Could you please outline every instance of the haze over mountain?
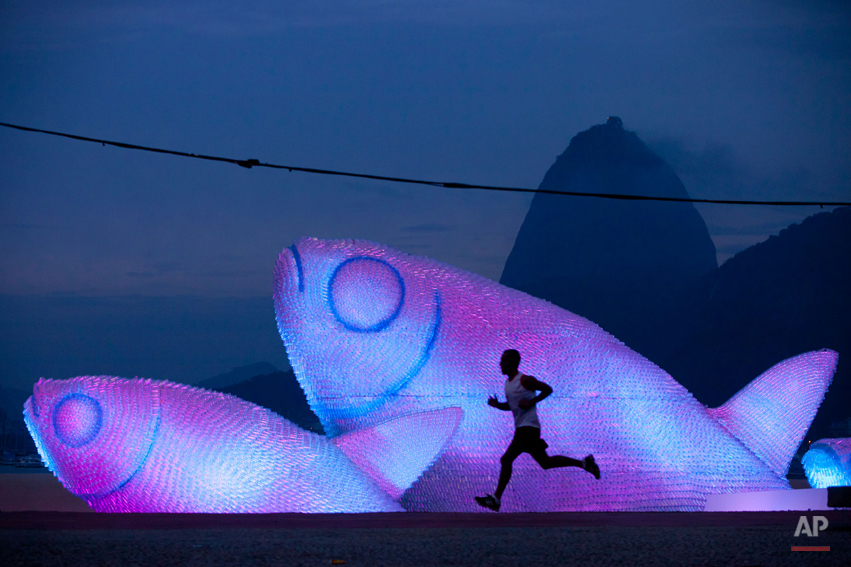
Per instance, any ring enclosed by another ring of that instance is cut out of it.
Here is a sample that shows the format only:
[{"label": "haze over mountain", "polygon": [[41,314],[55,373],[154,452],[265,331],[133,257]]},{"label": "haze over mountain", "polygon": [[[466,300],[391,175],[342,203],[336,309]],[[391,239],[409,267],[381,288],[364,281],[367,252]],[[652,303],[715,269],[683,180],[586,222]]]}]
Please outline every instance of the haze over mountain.
[{"label": "haze over mountain", "polygon": [[[538,194],[534,198],[505,265],[500,283],[546,299],[566,309],[590,319],[640,351],[646,337],[658,324],[658,314],[668,299],[696,279],[717,267],[715,248],[700,213],[689,203],[625,201]],[[596,193],[612,193],[687,198],[688,194],[674,171],[632,132],[625,130],[619,117],[610,117],[604,125],[598,125],[576,135],[546,174],[538,189]]]}]

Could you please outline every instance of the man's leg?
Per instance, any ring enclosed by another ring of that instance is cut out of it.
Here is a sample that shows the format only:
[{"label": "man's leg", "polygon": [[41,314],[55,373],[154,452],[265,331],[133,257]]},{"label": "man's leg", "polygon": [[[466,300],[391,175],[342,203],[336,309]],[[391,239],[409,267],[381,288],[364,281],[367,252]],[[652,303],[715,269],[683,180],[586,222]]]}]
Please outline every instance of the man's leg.
[{"label": "man's leg", "polygon": [[571,466],[578,467],[591,473],[595,478],[600,479],[600,474],[599,468],[596,464],[592,455],[587,456],[584,460],[579,460],[560,455],[550,456],[546,453],[546,444],[542,439],[538,439],[533,449],[529,453],[542,468],[546,470],[554,468],[568,467]]},{"label": "man's leg", "polygon": [[501,464],[500,474],[497,488],[495,494],[482,497],[475,497],[475,501],[481,506],[495,511],[499,511],[501,504],[501,497],[510,479],[512,472],[512,466],[513,462],[524,450],[523,435],[518,435],[516,431],[513,440],[500,460]]},{"label": "man's leg", "polygon": [[518,442],[514,439],[500,460],[501,466],[500,474],[497,488],[494,495],[498,500],[502,497],[504,491],[509,483],[512,473],[514,460],[524,451]]},{"label": "man's leg", "polygon": [[542,449],[529,453],[541,467],[546,470],[554,468],[568,467],[571,466],[585,469],[585,465],[584,461],[560,455],[550,456],[546,453],[546,449]]}]

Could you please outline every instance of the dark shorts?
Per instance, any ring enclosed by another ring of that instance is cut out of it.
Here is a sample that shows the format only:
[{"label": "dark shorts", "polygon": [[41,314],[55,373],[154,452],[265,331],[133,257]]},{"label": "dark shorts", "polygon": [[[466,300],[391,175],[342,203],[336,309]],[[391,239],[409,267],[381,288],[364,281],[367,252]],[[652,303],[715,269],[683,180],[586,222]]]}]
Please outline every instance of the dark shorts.
[{"label": "dark shorts", "polygon": [[522,453],[528,453],[533,454],[545,451],[548,445],[540,436],[540,429],[535,427],[520,427],[516,429],[513,439],[506,452],[518,455]]}]

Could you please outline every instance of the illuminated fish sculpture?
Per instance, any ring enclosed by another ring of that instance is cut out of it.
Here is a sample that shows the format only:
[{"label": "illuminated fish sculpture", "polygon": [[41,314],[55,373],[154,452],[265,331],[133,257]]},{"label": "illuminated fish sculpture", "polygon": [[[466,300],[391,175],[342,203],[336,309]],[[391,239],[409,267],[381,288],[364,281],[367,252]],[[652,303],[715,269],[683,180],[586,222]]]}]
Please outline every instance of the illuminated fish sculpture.
[{"label": "illuminated fish sculpture", "polygon": [[808,450],[803,456],[801,462],[810,486],[814,488],[825,488],[837,486],[851,486],[851,438],[844,438],[821,439],[811,444]]},{"label": "illuminated fish sculpture", "polygon": [[603,474],[600,481],[576,468],[543,471],[526,455],[515,461],[513,479],[504,496],[502,511],[590,510],[703,510],[708,493],[789,489],[785,473],[822,400],[836,367],[837,353],[826,350],[799,355],[768,370],[719,409],[707,409],[667,373],[588,320],[541,300],[452,266],[366,241],[302,238],[280,254],[275,271],[274,301],[279,330],[295,373],[329,437],[333,437],[401,415],[455,406],[463,409],[463,424],[440,458],[400,500],[407,510],[480,511],[472,497],[491,493],[496,484],[500,458],[514,433],[511,415],[486,406],[487,395],[501,392],[504,379],[497,366],[503,350],[516,347],[524,357],[520,369],[551,385],[555,393],[538,406],[538,415],[551,453],[580,457],[593,452]]},{"label": "illuminated fish sculpture", "polygon": [[57,380],[39,380],[24,407],[25,421],[43,460],[70,492],[85,499],[93,510],[104,512],[386,512],[403,510],[397,501],[405,489],[431,464],[457,427],[462,415],[458,408],[401,417],[332,440],[304,430],[273,412],[229,395],[169,382],[99,376]]}]

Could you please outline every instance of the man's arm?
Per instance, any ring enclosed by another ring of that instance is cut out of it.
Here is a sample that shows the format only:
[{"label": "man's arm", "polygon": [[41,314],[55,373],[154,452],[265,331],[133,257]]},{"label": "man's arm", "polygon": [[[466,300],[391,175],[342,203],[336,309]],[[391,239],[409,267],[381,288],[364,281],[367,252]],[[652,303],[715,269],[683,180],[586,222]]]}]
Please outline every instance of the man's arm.
[{"label": "man's arm", "polygon": [[500,402],[497,398],[493,396],[489,396],[488,401],[488,405],[502,411],[511,411],[507,401],[505,402]]},{"label": "man's arm", "polygon": [[540,394],[531,400],[521,400],[518,405],[523,409],[529,409],[550,395],[553,391],[549,385],[531,376],[521,376],[521,385],[526,389],[530,391],[540,391]]}]

